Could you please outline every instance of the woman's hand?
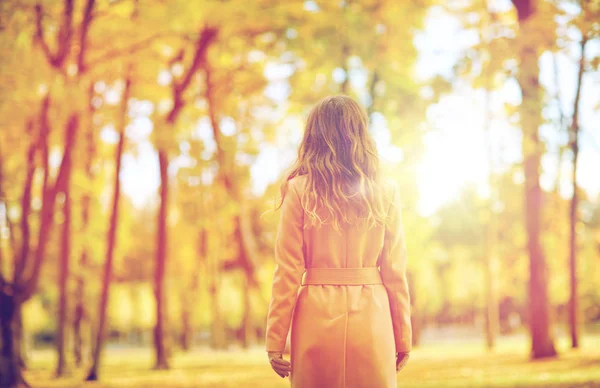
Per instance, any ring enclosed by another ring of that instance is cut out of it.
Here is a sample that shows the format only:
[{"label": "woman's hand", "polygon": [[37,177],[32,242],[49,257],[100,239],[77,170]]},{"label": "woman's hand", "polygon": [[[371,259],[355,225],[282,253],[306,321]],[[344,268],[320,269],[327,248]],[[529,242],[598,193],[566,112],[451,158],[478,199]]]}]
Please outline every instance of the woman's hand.
[{"label": "woman's hand", "polygon": [[397,353],[396,356],[396,371],[398,372],[404,368],[408,361],[410,353],[406,352],[408,353]]},{"label": "woman's hand", "polygon": [[271,365],[273,369],[279,376],[283,378],[288,376],[291,372],[291,364],[289,361],[282,359],[282,352],[268,352],[268,357]]}]

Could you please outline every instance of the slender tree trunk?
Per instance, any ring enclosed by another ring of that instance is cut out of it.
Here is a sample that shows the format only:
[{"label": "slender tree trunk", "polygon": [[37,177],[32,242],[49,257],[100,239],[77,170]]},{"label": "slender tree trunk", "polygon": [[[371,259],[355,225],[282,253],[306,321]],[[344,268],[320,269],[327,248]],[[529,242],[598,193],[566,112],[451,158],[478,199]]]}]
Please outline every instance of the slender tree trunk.
[{"label": "slender tree trunk", "polygon": [[418,296],[414,285],[415,283],[415,278],[413,272],[409,271],[407,273],[407,279],[409,290],[410,299],[411,307],[411,315],[412,339],[412,345],[416,347],[420,342],[420,336],[422,329],[422,321],[420,316],[420,312],[417,301],[418,301]]},{"label": "slender tree trunk", "polygon": [[212,348],[218,350],[225,349],[227,345],[226,342],[225,329],[223,321],[219,302],[218,301],[220,293],[220,283],[218,279],[214,279],[209,290],[211,296],[212,304],[212,339],[211,344]]},{"label": "slender tree trunk", "polygon": [[[156,314],[156,322],[154,330],[154,341],[156,357],[155,369],[169,369],[168,358],[164,341],[166,312],[163,287],[166,268],[166,257],[168,236],[167,234],[166,219],[168,212],[168,168],[169,162],[167,149],[159,149],[160,189],[160,205],[158,216],[155,280]],[[168,128],[173,128],[185,104],[184,93],[189,86],[195,73],[205,65],[208,49],[216,38],[219,30],[211,28],[205,28],[200,33],[196,41],[194,54],[191,64],[179,82],[173,85],[173,106],[165,120]]]},{"label": "slender tree trunk", "polygon": [[251,291],[250,282],[248,276],[245,276],[242,283],[243,291],[243,304],[244,308],[242,320],[241,335],[242,333],[242,346],[247,349],[255,342],[254,336],[251,301],[250,294],[251,296]]},{"label": "slender tree trunk", "polygon": [[[344,42],[342,46],[342,68],[344,71],[345,77],[344,81],[340,84],[340,94],[348,94],[348,88],[350,84],[350,77],[348,65],[348,60],[350,53],[350,46],[348,42]],[[348,39],[346,36],[342,39]]]},{"label": "slender tree trunk", "polygon": [[372,74],[371,81],[369,85],[369,94],[371,98],[370,104],[367,108],[367,113],[370,120],[372,115],[375,111],[376,105],[376,92],[377,84],[379,81],[379,74],[377,70],[374,70]]},{"label": "slender tree trunk", "polygon": [[[212,317],[211,336],[211,347],[217,350],[226,348],[226,339],[219,300],[221,280],[221,267],[219,258],[221,253],[221,250],[219,246],[222,241],[218,242],[214,253],[207,256],[207,263],[209,286],[209,291],[211,298]],[[220,238],[222,235],[219,224],[215,225]]]},{"label": "slender tree trunk", "polygon": [[577,170],[578,156],[577,133],[574,133],[575,138],[572,145],[573,159],[572,173],[573,177],[573,194],[570,202],[569,217],[569,231],[570,235],[569,246],[569,262],[570,284],[569,311],[569,321],[571,341],[571,348],[579,348],[578,319],[578,302],[577,298],[578,294],[577,287],[577,253],[576,228],[577,220],[578,190],[576,178]]},{"label": "slender tree trunk", "polygon": [[[84,309],[83,305],[78,302],[74,309],[73,328],[73,338],[74,340],[73,345],[74,359],[76,367],[80,367],[82,365],[83,357],[83,333],[82,329],[83,323]],[[80,287],[78,284],[78,288]]]},{"label": "slender tree trunk", "polygon": [[242,214],[247,212],[245,204],[241,204],[240,214],[234,220],[236,227],[234,235],[238,245],[238,254],[240,257],[239,262],[243,263],[242,268],[244,276],[242,287],[242,292],[244,296],[243,307],[242,325],[240,329],[241,340],[244,348],[248,348],[254,342],[252,326],[252,309],[250,301],[250,296],[253,288],[252,279],[254,269],[247,264],[251,262],[247,256],[250,250],[256,248],[247,246],[247,237],[244,236],[244,232],[246,235],[254,233],[250,230],[243,231],[244,228],[251,229],[248,218],[244,218]]},{"label": "slender tree trunk", "polygon": [[[197,244],[198,253],[197,258],[195,263],[196,265],[191,276],[192,276],[191,284],[189,290],[183,290],[181,300],[182,298],[182,314],[181,318],[182,322],[182,330],[180,340],[182,349],[187,351],[191,348],[193,340],[193,333],[194,329],[191,321],[191,317],[194,311],[194,305],[193,301],[198,292],[199,284],[199,275],[202,271],[203,264],[205,263],[207,254],[207,232],[205,228],[201,227],[198,237],[198,246]],[[202,215],[206,217],[206,207],[203,193],[201,193],[199,200],[201,204],[202,211]]]},{"label": "slender tree trunk", "polygon": [[[75,365],[79,367],[83,360],[83,354],[84,338],[82,325],[84,324],[87,316],[85,305],[86,294],[85,279],[85,274],[87,270],[89,258],[89,244],[84,240],[79,261],[79,268],[76,280],[76,305],[74,309],[73,327],[74,339],[74,350]],[[88,182],[94,181],[94,174],[92,166],[93,161],[96,151],[93,120],[95,109],[92,100],[94,96],[94,82],[90,81],[88,93],[87,132],[85,171]],[[91,204],[92,199],[89,188],[86,188],[81,201],[82,230],[82,234],[86,235],[89,234]]]},{"label": "slender tree trunk", "polygon": [[[234,217],[235,230],[234,234],[238,250],[240,266],[246,276],[244,287],[245,295],[247,301],[244,305],[244,309],[241,332],[242,336],[242,343],[246,346],[253,342],[253,331],[250,326],[252,315],[249,297],[251,290],[258,288],[258,282],[256,278],[256,269],[258,265],[258,254],[256,240],[252,229],[248,203],[243,197],[239,183],[235,178],[234,159],[232,154],[227,154],[224,147],[217,115],[218,108],[214,93],[215,90],[211,67],[206,65],[205,78],[206,85],[205,96],[208,102],[208,112],[217,148],[217,160],[219,164],[219,174],[218,178],[227,191],[231,200],[240,204],[239,213]],[[216,288],[218,281],[214,279],[213,310],[213,339],[214,346],[218,348],[221,342],[220,338],[222,334],[220,326],[220,313],[216,298],[218,298],[218,292]]]},{"label": "slender tree trunk", "polygon": [[56,376],[62,376],[67,372],[66,347],[66,333],[68,329],[68,312],[69,308],[68,303],[68,286],[69,272],[70,250],[71,222],[71,209],[70,190],[69,186],[71,165],[67,166],[68,172],[68,176],[66,180],[64,189],[65,199],[63,209],[64,219],[62,232],[61,251],[59,266],[58,286],[59,290],[59,306],[57,344],[57,352],[58,362],[56,372]]},{"label": "slender tree trunk", "polygon": [[[23,192],[21,200],[21,214],[20,226],[22,237],[21,250],[19,255],[15,255],[13,278],[15,284],[19,284],[26,267],[27,261],[29,257],[30,247],[30,239],[31,233],[29,223],[29,216],[31,212],[31,201],[34,175],[36,166],[35,159],[36,153],[39,148],[39,143],[33,140],[28,148],[27,157],[27,167],[25,177]],[[33,123],[29,120],[26,131],[33,137],[32,129]],[[47,109],[48,99],[46,98],[42,104],[42,110]]]},{"label": "slender tree trunk", "polygon": [[131,83],[131,68],[126,79],[124,92],[121,98],[120,136],[115,155],[115,163],[114,186],[112,201],[112,209],[107,237],[107,248],[102,283],[101,293],[98,311],[99,317],[96,333],[96,338],[93,350],[92,361],[91,367],[86,378],[87,381],[94,381],[98,380],[98,368],[100,363],[105,331],[106,318],[113,264],[114,251],[116,243],[116,235],[118,224],[118,215],[120,195],[120,181],[119,177],[121,169],[121,163],[125,140],[125,129],[127,117],[127,110],[130,93]]},{"label": "slender tree trunk", "polygon": [[[560,74],[557,58],[557,54],[552,54],[553,66],[553,83],[556,91],[554,97],[559,115],[557,126],[558,133],[562,133],[564,130],[568,130],[567,126],[565,123],[565,117],[561,95],[559,79],[559,72]],[[562,167],[564,152],[567,147],[560,145],[558,151],[556,169],[557,172],[554,184],[554,197],[559,199],[560,183],[562,180]]]},{"label": "slender tree trunk", "polygon": [[570,204],[569,217],[570,223],[569,227],[570,231],[569,252],[570,289],[569,312],[569,318],[571,341],[572,348],[579,348],[578,319],[578,303],[577,280],[577,249],[576,230],[577,218],[578,196],[577,171],[579,151],[578,141],[579,139],[579,121],[578,121],[581,87],[585,63],[585,47],[588,40],[584,37],[581,43],[581,56],[579,65],[576,94],[574,103],[573,116],[570,134],[570,146],[573,154],[572,173],[572,184],[573,192]]},{"label": "slender tree trunk", "polygon": [[186,300],[189,298],[182,297],[181,323],[182,327],[181,328],[180,347],[185,351],[189,351],[191,346],[191,342],[192,330],[190,320],[189,300]]},{"label": "slender tree trunk", "polygon": [[489,171],[488,182],[490,193],[487,205],[487,217],[485,247],[485,268],[484,272],[485,294],[485,331],[487,348],[491,350],[495,347],[496,337],[499,330],[499,307],[496,281],[497,251],[498,239],[497,218],[494,209],[497,198],[497,185],[494,167],[494,148],[492,139],[491,126],[492,116],[491,107],[492,71],[489,63],[491,55],[490,41],[491,37],[488,0],[484,3],[484,21],[481,32],[481,39],[485,44],[484,51],[481,56],[482,66],[482,74],[484,81],[484,122]]},{"label": "slender tree trunk", "polygon": [[499,307],[497,293],[496,281],[497,221],[494,209],[496,199],[496,182],[494,169],[493,150],[493,143],[491,139],[490,120],[491,120],[490,103],[490,93],[487,89],[485,92],[485,122],[488,151],[489,179],[490,194],[487,212],[488,216],[486,232],[485,253],[485,285],[486,303],[485,316],[486,344],[489,350],[494,348],[499,327]]},{"label": "slender tree trunk", "polygon": [[156,359],[155,369],[167,369],[169,368],[164,340],[165,330],[165,312],[164,283],[167,247],[167,227],[168,187],[168,158],[165,150],[161,149],[158,153],[159,158],[160,178],[160,206],[158,215],[157,244],[155,276],[156,319],[154,331],[154,339]]},{"label": "slender tree trunk", "polygon": [[545,256],[541,242],[541,235],[542,193],[539,182],[541,165],[541,156],[543,152],[543,144],[539,136],[539,128],[542,123],[542,105],[543,101],[542,90],[539,83],[539,55],[537,47],[538,43],[530,39],[531,34],[536,27],[531,25],[530,21],[535,11],[535,2],[531,0],[512,0],[518,12],[520,49],[519,56],[520,60],[518,80],[522,93],[522,101],[519,111],[523,135],[522,148],[525,177],[525,210],[527,237],[527,246],[530,262],[529,297],[529,320],[531,336],[531,357],[535,359],[557,356],[550,329],[550,309],[547,285],[548,279],[548,270]]}]

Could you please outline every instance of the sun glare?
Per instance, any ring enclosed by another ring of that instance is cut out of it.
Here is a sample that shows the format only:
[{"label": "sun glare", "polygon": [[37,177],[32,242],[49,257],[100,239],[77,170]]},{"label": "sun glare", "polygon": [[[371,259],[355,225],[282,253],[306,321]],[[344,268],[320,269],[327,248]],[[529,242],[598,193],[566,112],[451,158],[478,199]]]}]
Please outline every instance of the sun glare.
[{"label": "sun glare", "polygon": [[423,216],[431,215],[442,205],[455,198],[466,184],[475,184],[481,196],[485,196],[489,170],[484,132],[482,111],[476,102],[462,96],[450,96],[442,99],[439,104],[431,108],[428,115],[428,120],[432,130],[424,136],[425,150],[422,160],[418,167],[417,176],[420,198],[418,210]]}]

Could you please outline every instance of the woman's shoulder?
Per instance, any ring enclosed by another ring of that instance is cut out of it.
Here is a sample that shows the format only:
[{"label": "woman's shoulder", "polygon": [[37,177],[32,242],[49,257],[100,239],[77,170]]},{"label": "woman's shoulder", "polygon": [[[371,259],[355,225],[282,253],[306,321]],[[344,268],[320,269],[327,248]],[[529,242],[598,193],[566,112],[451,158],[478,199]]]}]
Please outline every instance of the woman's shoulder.
[{"label": "woman's shoulder", "polygon": [[390,202],[399,194],[398,190],[398,186],[396,182],[396,181],[390,179],[386,179],[381,182],[381,189],[386,200],[386,202]]},{"label": "woman's shoulder", "polygon": [[302,192],[306,184],[307,177],[304,173],[304,175],[297,175],[294,177],[288,180],[288,183],[289,187],[293,187],[298,193]]}]

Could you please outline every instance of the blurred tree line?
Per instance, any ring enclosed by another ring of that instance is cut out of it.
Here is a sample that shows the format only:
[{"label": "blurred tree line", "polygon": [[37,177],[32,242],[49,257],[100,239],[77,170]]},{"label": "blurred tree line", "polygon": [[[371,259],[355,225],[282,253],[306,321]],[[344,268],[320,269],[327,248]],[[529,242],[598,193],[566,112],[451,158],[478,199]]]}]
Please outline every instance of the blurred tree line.
[{"label": "blurred tree line", "polygon": [[[300,137],[302,116],[316,100],[332,93],[350,94],[363,103],[373,122],[384,122],[399,162],[384,161],[381,168],[402,187],[416,343],[423,326],[456,323],[471,325],[484,320],[487,345],[492,348],[500,331],[509,333],[524,323],[530,327],[533,358],[555,355],[551,320],[570,323],[573,347],[579,345],[578,324],[600,320],[600,296],[593,277],[600,255],[600,203],[578,188],[574,173],[577,168],[580,89],[588,74],[598,70],[598,56],[585,57],[585,47],[599,38],[599,1],[521,0],[500,8],[493,0],[400,2],[384,0],[306,1],[215,1],[114,0],[8,1],[0,2],[0,269],[1,385],[16,386],[27,363],[26,351],[33,337],[49,336],[57,349],[57,376],[77,367],[88,369],[87,380],[96,380],[106,339],[154,345],[156,369],[168,368],[172,353],[203,342],[219,350],[235,343],[245,347],[261,342],[273,268],[272,248],[278,217],[273,211],[279,178],[258,195],[252,187],[261,171],[252,170],[263,153],[278,148],[275,173],[291,163]],[[512,123],[522,136],[522,161],[498,165],[502,152],[488,135],[489,195],[479,195],[477,188],[466,185],[459,196],[426,217],[417,211],[419,196],[417,177],[430,127],[426,112],[461,82],[491,100],[508,80],[516,80],[523,96],[519,105],[507,103],[500,114],[487,107],[484,132],[489,133],[494,119]],[[419,80],[413,75],[419,54],[413,40],[431,9],[438,7],[459,19],[463,28],[477,35],[476,43],[462,52],[451,75]],[[552,95],[539,84],[539,57],[567,51],[578,65],[572,111],[563,113],[560,94]],[[560,196],[558,176],[554,190],[542,190],[539,181],[547,140],[539,135],[539,127],[547,122],[567,141],[560,145],[559,161],[572,159],[572,198]],[[124,194],[122,186],[135,176],[135,160],[151,149],[158,187],[140,178],[135,193],[153,193],[145,200]],[[553,105],[558,117],[543,112]]]}]

